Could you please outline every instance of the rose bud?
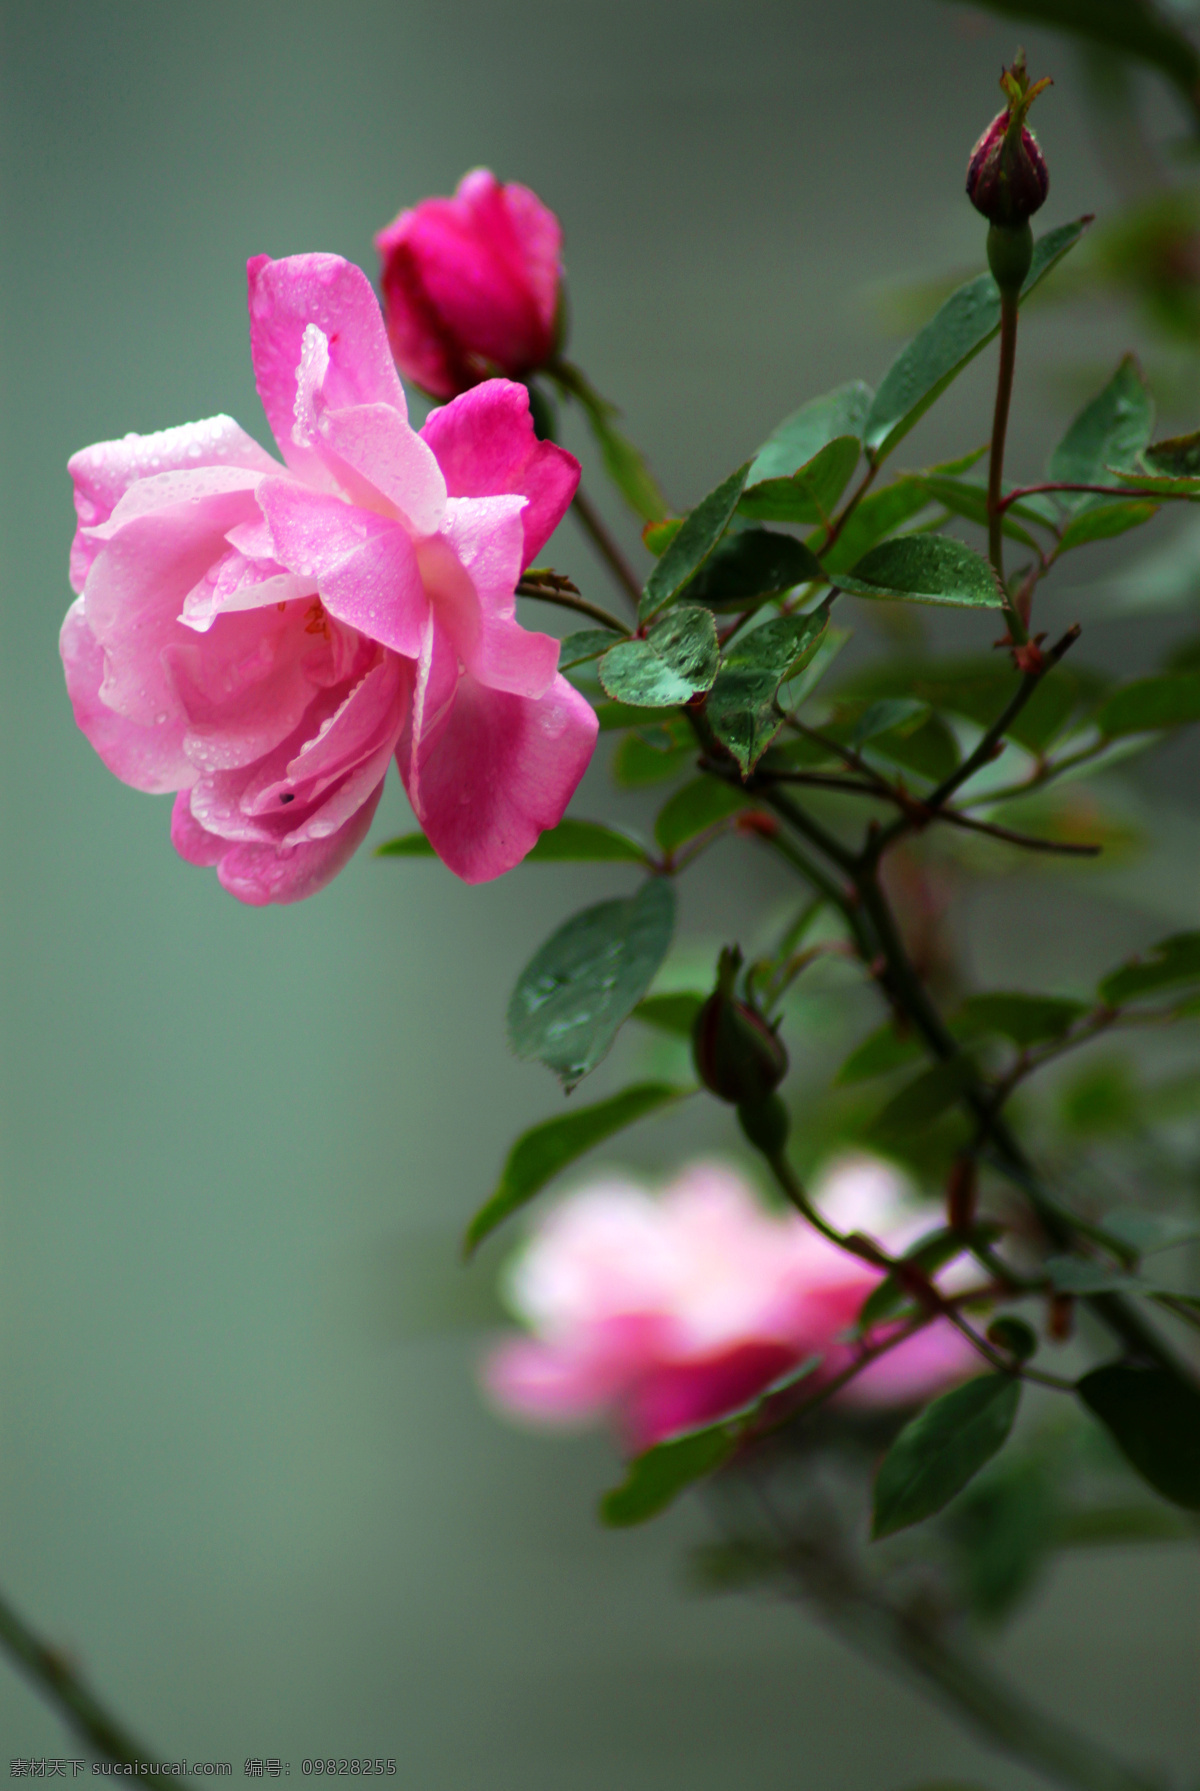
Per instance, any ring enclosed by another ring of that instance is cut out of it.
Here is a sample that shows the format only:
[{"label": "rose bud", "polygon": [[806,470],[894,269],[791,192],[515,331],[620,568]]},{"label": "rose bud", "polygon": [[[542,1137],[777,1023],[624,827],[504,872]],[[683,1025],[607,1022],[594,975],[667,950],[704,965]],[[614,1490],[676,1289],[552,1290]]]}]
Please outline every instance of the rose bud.
[{"label": "rose bud", "polygon": [[1035,97],[1050,83],[1048,77],[1030,85],[1023,51],[1019,51],[1013,65],[1003,71],[1000,84],[1008,103],[979,138],[969,160],[966,190],[973,206],[995,226],[1005,230],[1021,228],[1044,203],[1049,191],[1049,176],[1044,158],[1025,120]]},{"label": "rose bud", "polygon": [[393,354],[402,374],[434,397],[449,399],[498,374],[518,379],[545,364],[558,349],[562,232],[557,218],[529,188],[513,183],[502,185],[488,169],[476,169],[464,176],[452,198],[432,197],[403,212],[374,238],[382,261],[381,279],[387,328]]},{"label": "rose bud", "polygon": [[775,1032],[750,1004],[735,998],[735,982],[743,958],[737,948],[724,949],[719,960],[717,988],[700,1009],[693,1028],[693,1058],[700,1081],[716,1096],[735,1105],[752,1107],[764,1101],[782,1081],[788,1067],[787,1054]]}]

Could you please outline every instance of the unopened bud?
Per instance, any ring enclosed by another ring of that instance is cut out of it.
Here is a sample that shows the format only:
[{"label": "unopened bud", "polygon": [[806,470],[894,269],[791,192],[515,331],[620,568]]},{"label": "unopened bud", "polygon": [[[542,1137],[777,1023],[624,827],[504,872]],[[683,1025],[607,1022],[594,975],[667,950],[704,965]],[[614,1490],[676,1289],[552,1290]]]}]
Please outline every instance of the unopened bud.
[{"label": "unopened bud", "polygon": [[698,1077],[706,1088],[722,1099],[739,1106],[754,1106],[774,1091],[789,1068],[786,1051],[772,1028],[754,1008],[736,996],[735,985],[742,958],[737,948],[723,950],[719,963],[717,987],[698,1012],[693,1030],[693,1057]]},{"label": "unopened bud", "polygon": [[[1025,121],[1032,102],[1050,82],[1046,78],[1031,84],[1028,79],[1023,51],[1019,50],[1012,66],[1003,71],[1000,84],[1008,102],[975,144],[969,163],[965,188],[974,207],[1001,231],[1019,231],[1045,202],[1049,188],[1049,176],[1044,158]],[[1006,283],[994,265],[992,270],[1002,287]],[[997,252],[1002,256],[1006,244],[998,243]],[[992,246],[989,242],[989,260],[993,259]]]},{"label": "unopened bud", "polygon": [[1023,1362],[1034,1355],[1038,1347],[1038,1339],[1031,1327],[1024,1321],[1016,1317],[1005,1315],[993,1321],[986,1333],[988,1341],[1012,1356],[1018,1362]]}]

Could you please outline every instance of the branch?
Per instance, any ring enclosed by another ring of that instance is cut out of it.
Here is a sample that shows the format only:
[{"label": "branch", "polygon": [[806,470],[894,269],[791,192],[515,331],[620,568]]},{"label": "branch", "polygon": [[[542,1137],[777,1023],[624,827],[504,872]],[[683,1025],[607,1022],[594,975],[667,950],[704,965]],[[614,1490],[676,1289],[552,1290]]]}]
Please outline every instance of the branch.
[{"label": "branch", "polygon": [[597,550],[636,611],[641,600],[641,586],[629,563],[599,513],[580,487],[576,491],[572,504],[572,509],[581,526]]},{"label": "branch", "polygon": [[[583,598],[569,580],[550,574],[545,583],[534,571],[523,576],[516,586],[516,594],[572,610],[587,616],[622,637],[629,638],[631,633],[629,627],[601,607]],[[554,582],[547,582],[552,577]]]},{"label": "branch", "polygon": [[121,1764],[160,1766],[159,1758],[136,1742],[91,1692],[65,1656],[46,1644],[32,1631],[7,1600],[0,1596],[0,1643],[20,1671],[32,1681],[54,1707],[65,1724],[103,1760]]}]

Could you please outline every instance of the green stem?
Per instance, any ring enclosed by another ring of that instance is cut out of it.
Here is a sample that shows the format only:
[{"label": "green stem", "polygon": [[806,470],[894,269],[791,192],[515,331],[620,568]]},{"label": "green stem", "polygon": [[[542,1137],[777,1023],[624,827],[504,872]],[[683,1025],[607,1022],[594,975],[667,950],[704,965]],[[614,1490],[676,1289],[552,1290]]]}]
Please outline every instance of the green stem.
[{"label": "green stem", "polygon": [[138,1743],[102,1705],[63,1656],[43,1642],[23,1620],[8,1601],[0,1595],[0,1643],[18,1669],[28,1677],[47,1698],[67,1726],[102,1760],[123,1764],[161,1765],[157,1757]]},{"label": "green stem", "polygon": [[576,593],[571,593],[524,578],[517,585],[515,594],[572,610],[588,617],[620,636],[628,638],[630,634],[629,627],[598,605],[593,604]]}]

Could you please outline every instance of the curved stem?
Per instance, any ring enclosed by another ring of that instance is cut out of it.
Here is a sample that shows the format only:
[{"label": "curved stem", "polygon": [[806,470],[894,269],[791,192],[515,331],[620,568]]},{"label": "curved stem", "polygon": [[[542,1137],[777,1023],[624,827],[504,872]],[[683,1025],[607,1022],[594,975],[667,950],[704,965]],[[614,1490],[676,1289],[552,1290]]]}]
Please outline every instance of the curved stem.
[{"label": "curved stem", "polygon": [[517,584],[516,594],[575,611],[596,621],[619,636],[628,638],[631,632],[628,626],[599,606],[590,602],[577,593],[525,578]]},{"label": "curved stem", "polygon": [[641,585],[613,536],[597,510],[579,487],[572,502],[572,510],[580,524],[636,611],[641,600]]},{"label": "curved stem", "polygon": [[42,1641],[0,1594],[0,1643],[15,1665],[43,1693],[65,1723],[101,1759],[119,1764],[160,1765],[158,1757],[136,1742],[87,1687],[66,1658]]}]

